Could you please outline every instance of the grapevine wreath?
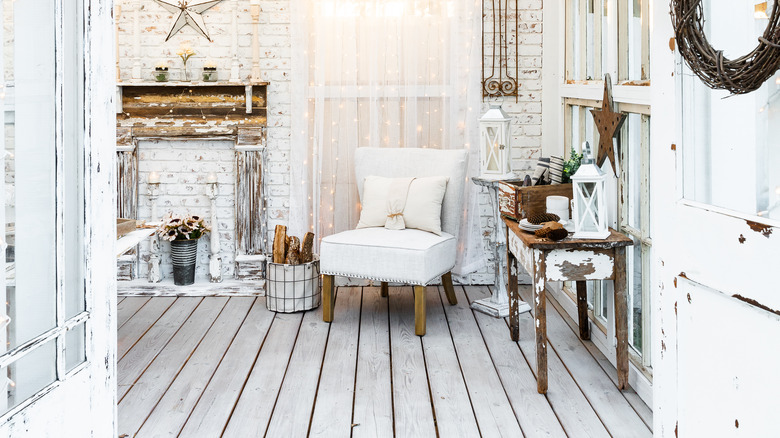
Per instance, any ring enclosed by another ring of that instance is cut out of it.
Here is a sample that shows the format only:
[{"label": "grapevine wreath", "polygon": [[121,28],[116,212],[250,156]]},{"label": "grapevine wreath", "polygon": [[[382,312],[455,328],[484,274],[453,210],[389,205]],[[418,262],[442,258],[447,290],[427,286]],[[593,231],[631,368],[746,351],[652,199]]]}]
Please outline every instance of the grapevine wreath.
[{"label": "grapevine wreath", "polygon": [[780,68],[780,4],[773,7],[769,22],[762,36],[758,38],[759,45],[748,54],[733,60],[725,58],[722,50],[716,50],[708,41],[705,33],[702,0],[671,0],[671,13],[677,45],[680,53],[692,71],[710,88],[727,90],[733,94],[745,94],[756,90]]}]

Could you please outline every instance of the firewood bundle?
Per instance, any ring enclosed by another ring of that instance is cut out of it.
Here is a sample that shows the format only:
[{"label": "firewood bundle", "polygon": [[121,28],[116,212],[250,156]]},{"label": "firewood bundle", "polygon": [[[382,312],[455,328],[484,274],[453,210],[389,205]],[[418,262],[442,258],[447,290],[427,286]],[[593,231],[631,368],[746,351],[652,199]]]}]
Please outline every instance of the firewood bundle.
[{"label": "firewood bundle", "polygon": [[310,232],[306,232],[302,244],[298,237],[291,236],[287,236],[287,227],[282,225],[277,225],[275,229],[275,234],[273,244],[273,263],[297,265],[313,261],[313,252],[314,234]]}]

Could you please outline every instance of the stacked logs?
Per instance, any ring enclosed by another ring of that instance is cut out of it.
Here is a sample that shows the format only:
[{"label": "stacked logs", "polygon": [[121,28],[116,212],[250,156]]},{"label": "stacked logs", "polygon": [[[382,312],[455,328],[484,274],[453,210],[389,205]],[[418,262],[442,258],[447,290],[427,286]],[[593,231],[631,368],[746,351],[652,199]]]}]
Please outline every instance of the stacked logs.
[{"label": "stacked logs", "polygon": [[299,238],[294,236],[287,236],[287,227],[282,225],[276,225],[273,246],[273,263],[295,265],[307,263],[313,261],[313,252],[314,234],[310,232],[305,233],[302,245]]}]

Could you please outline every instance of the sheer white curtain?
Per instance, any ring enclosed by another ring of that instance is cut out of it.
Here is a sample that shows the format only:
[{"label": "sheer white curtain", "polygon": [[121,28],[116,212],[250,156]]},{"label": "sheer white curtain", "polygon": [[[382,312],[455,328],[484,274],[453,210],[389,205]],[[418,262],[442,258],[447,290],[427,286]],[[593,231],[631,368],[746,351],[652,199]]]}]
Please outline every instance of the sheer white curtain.
[{"label": "sheer white curtain", "polygon": [[[313,230],[318,238],[356,227],[360,209],[353,167],[353,153],[357,147],[423,147],[453,149],[467,148],[470,152],[469,177],[478,173],[477,123],[480,102],[481,4],[472,0],[307,0],[292,2],[292,92],[293,96],[292,119],[290,229],[295,234]],[[456,274],[466,274],[482,267],[482,248],[475,186],[469,182],[466,193]]]}]

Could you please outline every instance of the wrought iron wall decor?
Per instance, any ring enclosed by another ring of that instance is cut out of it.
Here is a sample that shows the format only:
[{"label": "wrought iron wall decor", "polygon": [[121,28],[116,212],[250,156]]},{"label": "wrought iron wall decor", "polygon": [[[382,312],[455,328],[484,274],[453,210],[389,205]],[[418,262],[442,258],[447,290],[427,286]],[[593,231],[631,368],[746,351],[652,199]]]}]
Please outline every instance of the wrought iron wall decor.
[{"label": "wrought iron wall decor", "polygon": [[775,3],[767,26],[762,36],[758,38],[759,44],[754,50],[745,55],[734,60],[725,59],[722,50],[716,50],[708,41],[705,33],[702,0],[671,0],[671,16],[679,52],[693,72],[710,88],[727,90],[733,94],[745,94],[756,90],[780,68],[780,6]]},{"label": "wrought iron wall decor", "polygon": [[[519,58],[517,49],[518,35],[518,0],[483,0],[483,10],[482,57],[483,61],[482,76],[483,97],[489,97],[518,96],[519,82],[518,84]],[[509,6],[513,3],[514,8],[510,11]],[[490,4],[490,10],[485,6]]]}]

